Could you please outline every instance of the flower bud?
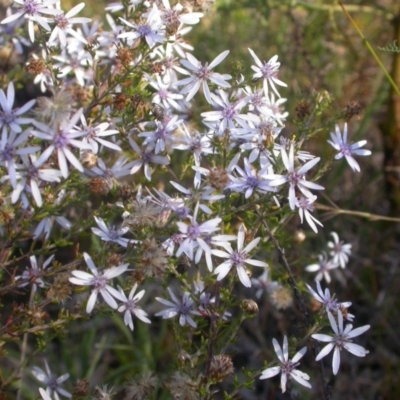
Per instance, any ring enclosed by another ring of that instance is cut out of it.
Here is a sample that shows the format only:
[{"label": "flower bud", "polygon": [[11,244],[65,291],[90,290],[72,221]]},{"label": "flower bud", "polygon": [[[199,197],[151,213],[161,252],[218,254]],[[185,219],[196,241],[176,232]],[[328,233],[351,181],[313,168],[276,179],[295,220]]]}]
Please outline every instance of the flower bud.
[{"label": "flower bud", "polygon": [[243,311],[247,314],[249,314],[252,316],[256,315],[258,312],[259,311],[258,306],[256,302],[250,299],[246,299],[241,302],[241,307]]}]

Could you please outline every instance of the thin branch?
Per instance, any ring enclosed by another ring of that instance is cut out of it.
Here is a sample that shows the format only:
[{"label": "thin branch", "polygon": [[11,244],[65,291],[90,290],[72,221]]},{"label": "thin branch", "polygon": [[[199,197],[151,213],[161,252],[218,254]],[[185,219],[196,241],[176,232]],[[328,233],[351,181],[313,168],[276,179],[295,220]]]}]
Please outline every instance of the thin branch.
[{"label": "thin branch", "polygon": [[314,203],[315,207],[320,210],[324,210],[328,212],[333,215],[338,215],[342,214],[346,215],[350,215],[367,219],[371,221],[385,221],[396,222],[396,223],[400,222],[400,218],[391,217],[385,216],[364,212],[349,210],[342,209],[325,205],[318,203]]},{"label": "thin branch", "polygon": [[[269,227],[266,220],[263,218],[263,224],[265,229],[269,235],[273,243],[279,254],[278,259],[279,262],[283,267],[289,276],[288,281],[294,293],[297,302],[299,306],[300,310],[304,316],[305,322],[308,328],[311,328],[313,325],[311,318],[297,284],[292,272],[289,264],[286,258],[284,249],[282,248]],[[320,376],[323,389],[323,400],[329,400],[331,391],[329,386],[326,381],[325,372],[323,361],[318,363],[319,366]],[[318,344],[314,342],[312,345],[315,357],[319,352],[319,348]]]}]

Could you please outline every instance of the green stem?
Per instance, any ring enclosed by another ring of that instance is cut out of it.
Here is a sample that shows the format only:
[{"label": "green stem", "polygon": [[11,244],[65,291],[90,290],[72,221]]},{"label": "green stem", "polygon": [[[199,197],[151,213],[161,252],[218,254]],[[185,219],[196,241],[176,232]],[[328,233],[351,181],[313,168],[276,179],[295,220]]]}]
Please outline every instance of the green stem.
[{"label": "green stem", "polygon": [[371,54],[378,64],[380,68],[383,72],[396,94],[400,97],[400,91],[396,84],[378,56],[360,29],[355,21],[348,12],[340,0],[337,0],[344,13],[358,33],[359,35],[362,39],[365,45]]}]

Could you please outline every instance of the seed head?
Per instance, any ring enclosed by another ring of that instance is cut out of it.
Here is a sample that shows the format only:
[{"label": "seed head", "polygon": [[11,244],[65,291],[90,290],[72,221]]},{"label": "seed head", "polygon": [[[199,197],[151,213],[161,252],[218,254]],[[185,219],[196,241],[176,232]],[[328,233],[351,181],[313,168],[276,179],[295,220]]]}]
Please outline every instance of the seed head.
[{"label": "seed head", "polygon": [[226,378],[234,373],[234,369],[232,360],[229,355],[221,354],[222,355],[213,356],[211,363],[210,370],[210,374],[211,378],[215,381],[220,382]]}]

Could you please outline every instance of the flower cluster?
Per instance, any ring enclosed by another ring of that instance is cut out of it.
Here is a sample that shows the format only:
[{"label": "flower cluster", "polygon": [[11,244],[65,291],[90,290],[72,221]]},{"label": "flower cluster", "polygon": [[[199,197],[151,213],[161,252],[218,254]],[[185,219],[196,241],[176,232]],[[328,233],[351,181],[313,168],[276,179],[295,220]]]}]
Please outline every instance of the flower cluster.
[{"label": "flower cluster", "polygon": [[[134,317],[149,325],[152,321],[138,303],[152,307],[155,300],[167,308],[151,314],[166,319],[178,317],[177,329],[189,325],[189,339],[179,342],[183,349],[195,335],[201,335],[195,355],[182,356],[195,364],[201,351],[207,354],[206,373],[191,376],[176,371],[167,387],[174,393],[186,387],[190,397],[209,379],[222,380],[234,371],[230,356],[213,354],[216,340],[228,336],[227,320],[237,323],[230,312],[236,304],[234,288],[248,294],[252,286],[258,300],[265,290],[271,298],[284,297],[282,309],[291,304],[293,297],[281,279],[269,282],[268,273],[277,274],[271,263],[271,236],[293,216],[317,233],[322,224],[313,214],[318,194],[325,188],[319,183],[328,161],[306,151],[307,128],[302,137],[284,137],[283,131],[288,114],[284,108],[286,100],[279,91],[288,85],[280,78],[280,62],[275,54],[266,63],[250,48],[248,56],[253,74],[250,80],[237,71],[220,72],[229,65],[229,50],[223,51],[211,61],[197,59],[184,37],[203,16],[189,4],[170,4],[169,0],[142,1],[135,0],[107,5],[106,26],[78,15],[86,6],[83,2],[66,11],[58,0],[15,0],[1,23],[1,31],[18,31],[10,40],[17,52],[26,46],[32,54],[25,66],[42,97],[24,102],[16,100],[17,77],[0,90],[0,155],[1,207],[12,205],[17,215],[1,211],[0,235],[14,251],[9,258],[23,251],[31,266],[20,273],[17,260],[9,272],[16,288],[31,288],[30,308],[57,300],[53,294],[62,286],[80,293],[86,287],[90,289],[86,304],[86,314],[92,314],[99,298],[114,311],[121,313],[125,325],[134,331]],[[333,372],[338,373],[342,348],[360,357],[368,352],[350,340],[367,330],[369,325],[352,330],[353,315],[346,312],[351,302],[339,302],[319,283],[323,278],[330,283],[330,270],[347,267],[352,245],[343,243],[333,231],[327,252],[319,255],[319,263],[307,266],[306,271],[316,272],[316,291],[307,285],[314,299],[320,302],[334,332],[333,336],[315,333],[312,338],[328,343],[317,356],[317,362],[334,349]],[[260,380],[281,374],[281,391],[286,392],[290,378],[311,389],[309,376],[297,368],[306,351],[304,346],[290,360],[288,338],[284,335],[282,347],[273,339],[278,364],[262,371]],[[46,372],[35,366],[32,373],[45,387],[38,390],[43,399],[73,396],[60,385],[70,376],[52,374],[46,362]],[[340,153],[334,158],[345,157],[354,171],[361,170],[352,155],[369,155],[370,151],[360,149],[367,141],[348,144],[346,124],[343,138],[337,125],[329,143]],[[71,264],[59,265],[56,249],[72,244],[75,261]],[[204,96],[204,109],[194,117],[198,96]],[[257,303],[246,300],[248,314],[256,313]],[[264,268],[259,278],[251,278],[252,267]],[[48,302],[35,302],[48,286]],[[79,244],[88,271],[80,270]],[[82,303],[76,300],[77,318],[82,318]],[[169,300],[160,296],[160,285],[167,289]],[[17,244],[30,242],[34,243],[28,251]],[[37,258],[38,253],[46,255],[47,259]],[[150,282],[145,290],[137,288]],[[150,389],[156,385],[150,378]],[[136,393],[149,393],[147,388]],[[108,390],[96,389],[103,394]]]}]

